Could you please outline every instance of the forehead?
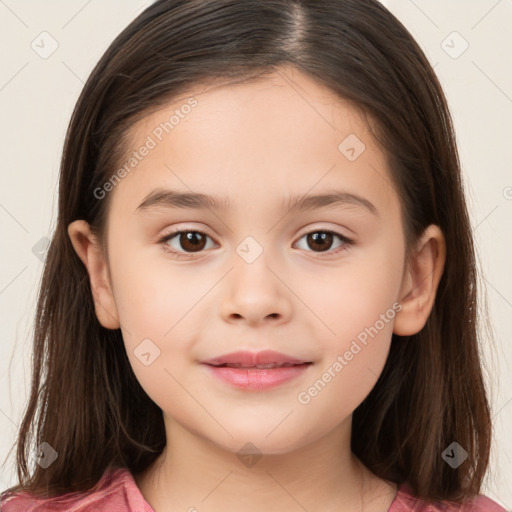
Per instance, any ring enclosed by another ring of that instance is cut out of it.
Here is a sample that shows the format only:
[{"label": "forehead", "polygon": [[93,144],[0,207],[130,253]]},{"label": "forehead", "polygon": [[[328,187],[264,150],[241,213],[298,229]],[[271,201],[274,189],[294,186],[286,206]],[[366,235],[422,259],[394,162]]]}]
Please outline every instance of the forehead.
[{"label": "forehead", "polygon": [[366,191],[378,203],[388,203],[397,199],[388,170],[385,156],[373,139],[364,118],[354,106],[312,78],[293,68],[284,68],[273,73],[245,83],[226,84],[224,79],[194,86],[164,107],[140,120],[129,131],[127,156],[151,141],[151,148],[115,192],[128,187],[137,198],[156,185],[197,191],[230,197],[230,205],[238,197],[246,203],[247,198],[268,197],[274,194],[282,196],[305,193],[309,190],[346,186],[353,192]]},{"label": "forehead", "polygon": [[[177,96],[165,107],[143,118],[128,130],[132,146],[152,132],[158,138],[181,132],[187,132],[193,128],[195,134],[204,136],[206,134],[224,136],[231,132],[238,140],[249,134],[253,137],[265,138],[282,145],[291,140],[297,141],[297,137],[306,137],[313,142],[322,139],[327,143],[331,142],[324,137],[327,131],[332,135],[337,132],[336,139],[348,130],[368,139],[366,122],[356,107],[319,82],[293,67],[283,67],[275,72],[246,81],[233,83],[222,77],[204,84],[197,84]],[[273,135],[280,129],[279,137],[276,141]],[[168,122],[167,130],[159,124]]]}]

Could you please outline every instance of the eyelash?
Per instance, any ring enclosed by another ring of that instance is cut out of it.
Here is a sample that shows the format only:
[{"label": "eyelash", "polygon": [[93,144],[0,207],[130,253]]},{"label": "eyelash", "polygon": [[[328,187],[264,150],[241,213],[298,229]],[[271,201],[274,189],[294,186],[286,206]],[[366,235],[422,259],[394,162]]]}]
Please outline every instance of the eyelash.
[{"label": "eyelash", "polygon": [[[177,235],[184,233],[198,233],[208,238],[213,239],[204,232],[196,229],[180,229],[172,232],[161,237],[158,241],[158,243],[163,245],[164,251],[173,255],[173,257],[180,258],[188,258],[193,257],[194,254],[200,254],[201,250],[197,253],[188,253],[178,252],[169,248],[168,242]],[[299,240],[312,233],[324,233],[331,234],[339,238],[344,244],[334,250],[330,250],[323,253],[321,252],[315,253],[321,257],[325,257],[322,255],[329,255],[336,254],[346,249],[350,246],[354,244],[354,241],[339,233],[338,232],[326,229],[316,229],[303,234],[299,239]],[[311,253],[315,251],[307,251]]]}]

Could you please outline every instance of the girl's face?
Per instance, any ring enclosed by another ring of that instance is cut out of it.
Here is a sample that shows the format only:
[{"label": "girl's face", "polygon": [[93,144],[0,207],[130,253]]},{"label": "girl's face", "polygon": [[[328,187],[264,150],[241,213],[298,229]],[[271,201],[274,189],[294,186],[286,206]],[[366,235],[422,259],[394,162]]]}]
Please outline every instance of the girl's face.
[{"label": "girl's face", "polygon": [[[254,82],[195,91],[134,125],[124,171],[95,193],[99,196],[111,193],[107,237],[109,279],[105,290],[95,286],[96,311],[104,326],[115,327],[120,324],[129,360],[142,387],[163,412],[167,428],[181,428],[233,452],[250,442],[263,453],[283,453],[311,443],[339,427],[350,426],[352,412],[370,392],[383,369],[405,296],[412,288],[405,269],[405,242],[399,201],[385,159],[356,110],[300,71],[287,70]],[[269,349],[308,363],[291,371],[293,378],[275,383],[287,370],[214,370],[204,362],[236,351],[261,352]],[[218,376],[226,372],[239,379],[249,378],[253,385],[239,386]],[[328,194],[330,199],[307,199]],[[421,329],[426,313],[415,326]],[[176,194],[194,195],[180,200]]]}]

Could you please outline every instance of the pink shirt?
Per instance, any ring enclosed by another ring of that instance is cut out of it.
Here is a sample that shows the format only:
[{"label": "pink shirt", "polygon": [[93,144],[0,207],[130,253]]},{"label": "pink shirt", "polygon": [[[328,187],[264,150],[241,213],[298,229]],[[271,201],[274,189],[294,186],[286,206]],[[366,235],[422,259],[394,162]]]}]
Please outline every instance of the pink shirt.
[{"label": "pink shirt", "polygon": [[[100,480],[98,489],[91,493],[69,493],[59,497],[48,499],[35,499],[24,493],[20,493],[0,501],[0,508],[1,512],[130,512],[156,512],[145,500],[137,486],[130,472],[126,469],[118,469],[110,472],[106,471]],[[455,511],[472,512],[507,512],[504,508],[486,496],[480,495],[470,502],[460,507],[448,507],[443,503],[438,503],[434,506],[428,505],[423,501],[416,498],[411,494],[411,490],[407,483],[402,483],[399,487],[394,500],[387,512],[451,512]]]}]

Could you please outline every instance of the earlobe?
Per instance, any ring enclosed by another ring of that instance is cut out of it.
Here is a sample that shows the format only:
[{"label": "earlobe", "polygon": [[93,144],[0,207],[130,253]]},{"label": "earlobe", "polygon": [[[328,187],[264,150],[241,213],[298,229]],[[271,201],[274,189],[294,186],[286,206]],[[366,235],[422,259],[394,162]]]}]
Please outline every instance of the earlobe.
[{"label": "earlobe", "polygon": [[77,220],[68,225],[68,235],[77,254],[85,266],[89,275],[96,315],[101,325],[106,328],[111,329],[116,329],[120,327],[119,318],[108,274],[108,266],[100,246],[89,225],[86,221],[81,220]]},{"label": "earlobe", "polygon": [[429,225],[420,238],[412,255],[405,271],[400,294],[400,302],[402,309],[396,314],[393,332],[398,335],[407,336],[415,334],[423,328],[433,308],[438,286],[443,273],[446,255],[446,246],[444,236],[439,227],[435,225]]}]

